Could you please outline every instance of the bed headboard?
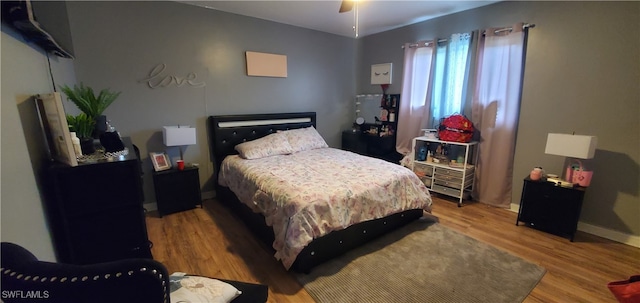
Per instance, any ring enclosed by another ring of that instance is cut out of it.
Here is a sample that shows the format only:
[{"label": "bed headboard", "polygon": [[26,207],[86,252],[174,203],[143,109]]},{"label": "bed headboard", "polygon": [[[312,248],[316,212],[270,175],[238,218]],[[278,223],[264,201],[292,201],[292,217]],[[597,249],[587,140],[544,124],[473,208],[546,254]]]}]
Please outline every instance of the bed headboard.
[{"label": "bed headboard", "polygon": [[316,112],[301,112],[299,113],[285,113],[261,114],[209,116],[208,121],[210,151],[215,166],[214,175],[214,180],[217,180],[217,175],[221,163],[227,155],[237,154],[234,148],[239,143],[260,138],[279,130],[284,130],[316,126]]}]

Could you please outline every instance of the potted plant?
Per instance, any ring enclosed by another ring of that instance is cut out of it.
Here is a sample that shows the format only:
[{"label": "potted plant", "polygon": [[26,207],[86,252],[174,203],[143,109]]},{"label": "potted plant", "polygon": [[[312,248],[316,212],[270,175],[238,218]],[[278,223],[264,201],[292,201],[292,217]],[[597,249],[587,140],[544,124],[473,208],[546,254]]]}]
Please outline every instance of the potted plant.
[{"label": "potted plant", "polygon": [[95,126],[95,120],[84,113],[81,113],[77,116],[67,115],[67,122],[69,126],[69,130],[76,133],[76,135],[79,139],[82,153],[86,155],[95,153],[95,147],[93,141],[93,133]]},{"label": "potted plant", "polygon": [[106,132],[106,117],[102,115],[103,111],[116,100],[120,93],[121,92],[113,92],[108,89],[102,89],[96,97],[93,89],[89,86],[85,86],[81,83],[79,86],[74,84],[73,89],[66,85],[60,87],[62,91],[66,94],[67,98],[71,101],[84,113],[90,118],[93,119],[95,127],[91,129],[93,138],[99,138],[99,134]]}]

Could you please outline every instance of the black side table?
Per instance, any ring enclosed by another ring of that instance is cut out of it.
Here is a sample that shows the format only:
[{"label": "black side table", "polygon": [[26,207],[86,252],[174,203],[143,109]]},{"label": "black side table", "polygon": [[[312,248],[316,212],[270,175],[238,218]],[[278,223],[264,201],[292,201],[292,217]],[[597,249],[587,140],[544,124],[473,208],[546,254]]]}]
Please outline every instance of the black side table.
[{"label": "black side table", "polygon": [[202,208],[202,202],[199,178],[198,167],[185,167],[184,170],[173,169],[164,171],[154,172],[153,177],[158,210],[161,217],[165,215],[195,208],[199,204]]},{"label": "black side table", "polygon": [[527,226],[542,230],[560,236],[568,236],[572,242],[576,232],[584,195],[586,188],[577,186],[572,188],[559,186],[545,180],[535,181],[527,177],[524,180],[524,184],[516,226],[521,221],[526,223]]}]

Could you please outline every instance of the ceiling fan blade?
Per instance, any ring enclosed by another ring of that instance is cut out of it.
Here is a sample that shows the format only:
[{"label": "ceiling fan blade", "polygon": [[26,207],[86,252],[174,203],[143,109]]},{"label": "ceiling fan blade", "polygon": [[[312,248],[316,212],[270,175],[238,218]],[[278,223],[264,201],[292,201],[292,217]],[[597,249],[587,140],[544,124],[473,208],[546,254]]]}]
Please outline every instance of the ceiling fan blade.
[{"label": "ceiling fan blade", "polygon": [[353,0],[343,0],[340,7],[339,12],[340,13],[351,11],[353,6],[354,2]]}]

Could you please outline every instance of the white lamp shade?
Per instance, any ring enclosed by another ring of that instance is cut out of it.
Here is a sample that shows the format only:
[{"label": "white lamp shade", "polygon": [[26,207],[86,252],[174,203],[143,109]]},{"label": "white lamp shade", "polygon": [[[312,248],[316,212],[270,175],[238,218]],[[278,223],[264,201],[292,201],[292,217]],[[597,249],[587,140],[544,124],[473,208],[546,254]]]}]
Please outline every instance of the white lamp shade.
[{"label": "white lamp shade", "polygon": [[546,154],[550,154],[576,158],[585,159],[590,159],[594,157],[597,141],[597,137],[593,136],[576,135],[566,134],[549,133],[548,136],[545,151]]},{"label": "white lamp shade", "polygon": [[185,126],[163,126],[163,141],[166,146],[178,146],[191,145],[196,144],[196,129],[191,127]]}]

